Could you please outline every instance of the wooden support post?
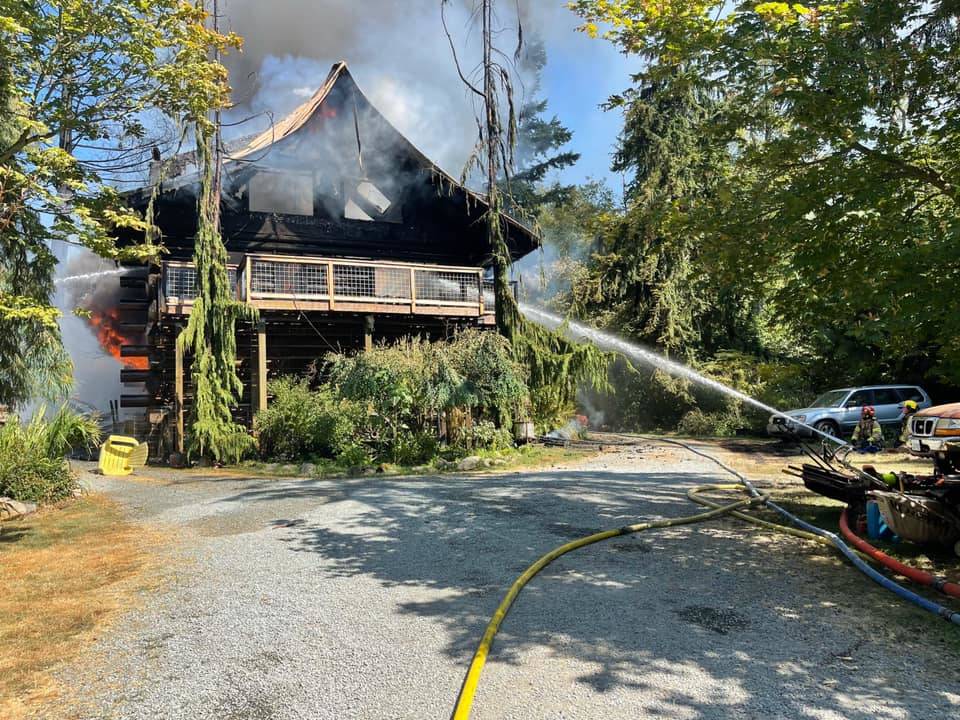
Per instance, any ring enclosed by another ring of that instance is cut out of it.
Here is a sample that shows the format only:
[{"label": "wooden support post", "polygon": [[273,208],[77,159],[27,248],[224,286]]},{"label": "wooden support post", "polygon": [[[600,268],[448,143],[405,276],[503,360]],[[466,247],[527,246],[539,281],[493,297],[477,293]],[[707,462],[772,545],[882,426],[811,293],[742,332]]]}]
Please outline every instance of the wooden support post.
[{"label": "wooden support post", "polygon": [[483,271],[482,270],[478,272],[478,283],[479,293],[478,312],[478,316],[482,318],[484,314],[485,310],[484,305]]},{"label": "wooden support post", "polygon": [[257,368],[255,412],[266,410],[267,406],[267,348],[266,329],[265,322],[260,321],[257,326]]},{"label": "wooden support post", "polygon": [[416,310],[416,304],[417,300],[416,295],[416,272],[415,268],[411,267],[409,272],[411,309],[411,314],[415,314]]},{"label": "wooden support post", "polygon": [[332,261],[327,264],[327,280],[329,303],[329,307],[331,311],[335,310],[335,287],[334,264]]},{"label": "wooden support post", "polygon": [[175,401],[174,405],[175,419],[175,438],[174,445],[177,453],[183,454],[185,450],[184,396],[184,354],[179,338],[183,328],[178,327],[174,343],[175,351]]},{"label": "wooden support post", "polygon": [[366,315],[364,318],[364,349],[367,353],[373,349],[373,336],[375,321],[374,315]]}]

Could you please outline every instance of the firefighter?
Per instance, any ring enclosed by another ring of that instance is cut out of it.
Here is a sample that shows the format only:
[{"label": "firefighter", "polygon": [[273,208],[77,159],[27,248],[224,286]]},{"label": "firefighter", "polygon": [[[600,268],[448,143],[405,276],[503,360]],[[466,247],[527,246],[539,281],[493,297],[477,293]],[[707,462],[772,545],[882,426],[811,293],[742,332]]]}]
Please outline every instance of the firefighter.
[{"label": "firefighter", "polygon": [[903,446],[908,442],[910,431],[910,424],[913,417],[918,410],[918,405],[916,401],[912,400],[908,400],[903,403],[903,415],[901,429],[895,447]]},{"label": "firefighter", "polygon": [[883,436],[881,427],[875,416],[875,411],[873,407],[868,405],[863,407],[860,420],[853,433],[851,443],[855,449],[864,452],[878,452],[883,446]]}]

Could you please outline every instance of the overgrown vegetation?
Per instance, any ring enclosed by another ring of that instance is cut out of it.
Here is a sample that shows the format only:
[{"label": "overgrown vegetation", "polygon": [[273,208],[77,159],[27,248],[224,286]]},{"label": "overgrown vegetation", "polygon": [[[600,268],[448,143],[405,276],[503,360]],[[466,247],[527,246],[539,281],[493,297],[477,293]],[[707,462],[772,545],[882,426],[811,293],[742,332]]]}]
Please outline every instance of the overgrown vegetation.
[{"label": "overgrown vegetation", "polygon": [[436,459],[444,443],[447,454],[455,455],[481,449],[501,449],[512,445],[512,421],[526,415],[530,399],[522,367],[514,359],[508,342],[499,334],[468,329],[449,342],[431,343],[414,338],[354,355],[329,354],[314,379],[322,384],[315,391],[307,379],[283,378],[270,385],[272,399],[268,409],[258,414],[255,425],[262,456],[273,459],[298,460],[314,457],[336,459],[348,467],[369,462],[417,465]]},{"label": "overgrown vegetation", "polygon": [[96,419],[78,414],[66,406],[62,406],[51,418],[46,419],[46,408],[40,408],[25,425],[13,419],[0,427],[0,495],[23,501],[39,503],[50,503],[69,496],[77,484],[65,456],[73,449],[95,446],[100,441],[101,432]]}]

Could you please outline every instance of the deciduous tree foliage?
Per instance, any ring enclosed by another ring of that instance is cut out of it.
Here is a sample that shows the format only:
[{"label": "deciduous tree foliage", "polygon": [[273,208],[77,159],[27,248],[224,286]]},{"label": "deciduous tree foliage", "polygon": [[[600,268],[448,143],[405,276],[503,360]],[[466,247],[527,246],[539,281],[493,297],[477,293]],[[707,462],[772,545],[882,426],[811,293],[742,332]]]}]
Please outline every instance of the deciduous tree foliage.
[{"label": "deciduous tree foliage", "polygon": [[111,233],[122,224],[147,231],[147,223],[125,208],[112,184],[142,174],[155,138],[148,127],[150,113],[178,120],[205,111],[223,101],[216,63],[209,63],[205,50],[223,39],[204,28],[204,8],[186,0],[64,0],[60,2],[0,0],[0,403],[20,404],[37,394],[60,394],[70,385],[70,366],[62,347],[57,322],[59,313],[50,303],[55,260],[49,241],[58,240],[85,246],[106,258],[154,258],[161,248],[150,244],[119,251]]},{"label": "deciduous tree foliage", "polygon": [[[958,210],[960,174],[960,37],[960,5],[954,1],[888,0],[821,3],[692,2],[575,0],[569,4],[585,19],[584,29],[647,59],[635,92],[682,83],[700,87],[713,104],[710,112],[691,118],[690,130],[729,166],[719,177],[706,175],[685,194],[693,200],[684,220],[664,235],[660,253],[676,253],[688,236],[696,236],[704,266],[726,285],[768,307],[776,327],[795,339],[797,355],[817,356],[832,368],[831,380],[927,380],[960,384],[960,323],[954,299],[960,269]],[[618,162],[630,162],[645,154],[625,141]],[[710,304],[721,306],[723,298],[706,298]]]}]

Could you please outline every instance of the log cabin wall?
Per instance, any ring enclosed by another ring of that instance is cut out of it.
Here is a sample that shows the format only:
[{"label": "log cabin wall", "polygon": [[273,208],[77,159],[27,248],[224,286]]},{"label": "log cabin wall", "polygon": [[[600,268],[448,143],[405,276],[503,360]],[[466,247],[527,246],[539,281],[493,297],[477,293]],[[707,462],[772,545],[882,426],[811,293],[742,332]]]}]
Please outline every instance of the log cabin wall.
[{"label": "log cabin wall", "polygon": [[[249,427],[258,408],[268,401],[265,382],[277,376],[306,374],[328,352],[354,352],[409,335],[441,340],[466,327],[495,327],[492,292],[483,277],[492,257],[486,240],[486,203],[429,161],[371,105],[341,62],[313,97],[269,129],[229,150],[223,170],[221,224],[238,298],[260,310],[259,324],[241,323],[238,328],[238,370],[245,386],[234,416]],[[191,310],[196,277],[191,275],[198,183],[187,154],[165,165],[178,168],[169,178],[158,172],[158,185],[128,193],[129,204],[143,211],[156,188],[155,219],[167,252],[160,264],[149,268],[145,284],[147,301],[138,312],[146,343],[122,349],[125,356],[146,358],[145,369],[124,375],[123,407],[141,409],[149,421],[151,446],[158,460],[184,449],[184,432],[192,406],[190,359],[179,356],[175,342]],[[539,246],[537,234],[512,218],[505,218],[506,238],[514,260]],[[120,245],[142,242],[142,234],[120,231]]]}]

